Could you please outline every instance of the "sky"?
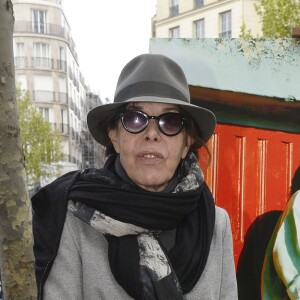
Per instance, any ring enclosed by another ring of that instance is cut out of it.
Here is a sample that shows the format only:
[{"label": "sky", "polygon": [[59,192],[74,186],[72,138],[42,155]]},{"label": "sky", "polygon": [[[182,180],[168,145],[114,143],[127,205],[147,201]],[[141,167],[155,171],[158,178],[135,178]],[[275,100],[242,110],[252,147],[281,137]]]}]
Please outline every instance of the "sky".
[{"label": "sky", "polygon": [[99,94],[103,102],[108,97],[112,102],[118,78],[120,72],[126,63],[134,57],[143,53],[149,53],[149,43],[151,36],[151,19],[155,14],[156,0],[84,0],[86,1],[62,0],[62,7],[71,29],[71,34],[75,43],[77,52],[80,71],[85,79],[85,83],[91,88],[92,92]]}]

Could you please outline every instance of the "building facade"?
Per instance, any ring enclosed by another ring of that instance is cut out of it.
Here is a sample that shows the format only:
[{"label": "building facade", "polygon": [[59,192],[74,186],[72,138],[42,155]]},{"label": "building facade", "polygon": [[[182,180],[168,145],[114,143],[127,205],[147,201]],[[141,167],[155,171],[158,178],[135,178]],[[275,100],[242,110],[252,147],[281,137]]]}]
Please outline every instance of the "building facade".
[{"label": "building facade", "polygon": [[[83,149],[83,158],[82,165],[83,169],[88,168],[102,168],[106,159],[105,154],[105,147],[100,144],[93,138],[88,129],[86,119],[82,121],[83,130],[84,134],[83,135],[84,140]],[[88,90],[86,97],[86,104],[84,107],[84,114],[87,115],[88,111],[100,105],[104,104],[101,99],[98,95]]]},{"label": "building facade", "polygon": [[86,116],[83,109],[86,101],[86,85],[79,68],[78,59],[70,28],[61,5],[61,0],[13,0],[15,21],[14,32],[14,48],[16,83],[24,90],[29,93],[31,101],[47,121],[51,124],[53,131],[58,131],[61,136],[61,146],[64,156],[62,173],[72,170],[82,168],[83,130],[82,123]]},{"label": "building facade", "polygon": [[153,37],[162,38],[238,38],[241,33],[241,27],[245,24],[246,30],[250,29],[252,36],[257,37],[261,36],[261,26],[253,4],[261,2],[258,0],[172,0],[157,0],[156,11],[156,15],[153,19]]}]

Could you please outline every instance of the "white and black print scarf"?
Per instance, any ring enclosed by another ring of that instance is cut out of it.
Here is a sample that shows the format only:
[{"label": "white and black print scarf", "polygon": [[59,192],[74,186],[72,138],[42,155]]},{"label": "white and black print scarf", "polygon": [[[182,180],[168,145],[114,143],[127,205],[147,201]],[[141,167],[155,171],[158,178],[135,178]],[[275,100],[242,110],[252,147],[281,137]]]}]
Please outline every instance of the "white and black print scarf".
[{"label": "white and black print scarf", "polygon": [[[165,192],[155,193],[142,190],[131,183],[124,173],[117,158],[110,158],[103,171],[93,169],[83,173],[80,179],[70,188],[68,209],[76,216],[102,234],[107,238],[109,246],[109,260],[112,271],[118,283],[122,285],[129,295],[136,299],[183,299],[183,295],[191,290],[198,281],[203,270],[207,259],[214,226],[214,201],[203,179],[203,175],[196,158],[192,152],[183,162],[175,177],[167,189],[172,188],[172,192]],[[176,229],[176,239],[174,245],[168,252],[157,236],[160,231]],[[129,269],[134,271],[130,277],[125,270]]]}]

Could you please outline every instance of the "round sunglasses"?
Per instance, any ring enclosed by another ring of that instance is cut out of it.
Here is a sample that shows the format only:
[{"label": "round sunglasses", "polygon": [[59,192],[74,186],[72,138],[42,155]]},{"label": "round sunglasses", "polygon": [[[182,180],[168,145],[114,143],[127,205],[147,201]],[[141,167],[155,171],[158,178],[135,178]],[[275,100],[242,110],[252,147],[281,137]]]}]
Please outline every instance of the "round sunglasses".
[{"label": "round sunglasses", "polygon": [[120,112],[120,118],[124,129],[131,133],[136,134],[141,132],[146,129],[149,123],[149,119],[152,119],[156,120],[159,130],[164,134],[168,136],[173,136],[179,134],[183,128],[187,123],[187,118],[182,114],[174,112],[169,112],[162,114],[158,116],[150,116],[140,110],[130,109]]}]

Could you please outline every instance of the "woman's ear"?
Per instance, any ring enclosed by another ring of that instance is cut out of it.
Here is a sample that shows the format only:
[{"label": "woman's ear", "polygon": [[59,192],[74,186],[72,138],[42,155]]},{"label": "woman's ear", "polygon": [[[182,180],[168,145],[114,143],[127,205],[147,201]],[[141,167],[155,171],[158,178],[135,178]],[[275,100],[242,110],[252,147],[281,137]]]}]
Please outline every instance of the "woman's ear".
[{"label": "woman's ear", "polygon": [[113,128],[109,128],[108,131],[108,135],[111,141],[116,152],[117,153],[119,153],[119,149],[120,149],[119,145],[118,132],[117,127]]}]

